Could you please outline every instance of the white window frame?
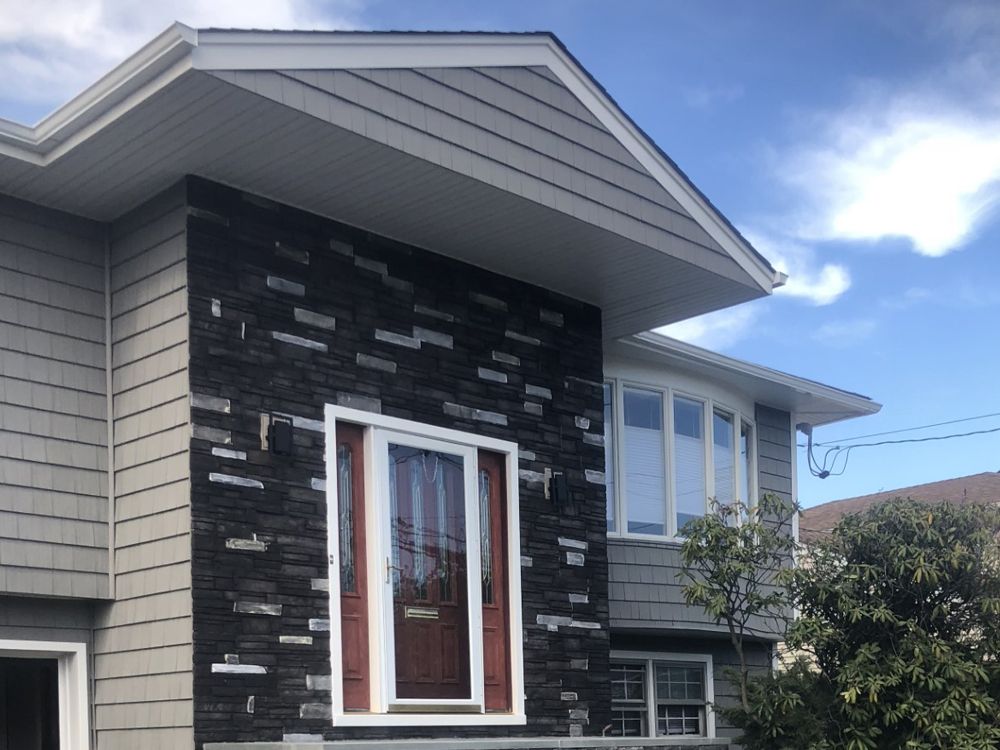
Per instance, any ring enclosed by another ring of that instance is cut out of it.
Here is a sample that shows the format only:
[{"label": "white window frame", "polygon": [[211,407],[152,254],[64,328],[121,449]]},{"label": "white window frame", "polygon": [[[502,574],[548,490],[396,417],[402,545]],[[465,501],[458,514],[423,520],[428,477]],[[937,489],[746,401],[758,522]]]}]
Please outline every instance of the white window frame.
[{"label": "white window frame", "polygon": [[657,716],[655,663],[700,664],[704,671],[705,734],[701,738],[713,740],[716,736],[716,721],[714,707],[714,672],[713,659],[710,654],[616,650],[611,650],[610,662],[645,663],[646,681],[645,685],[647,737],[654,738],[672,737],[676,739],[694,737],[690,735],[656,735]]},{"label": "white window frame", "polygon": [[[733,420],[735,436],[733,443],[733,467],[734,497],[750,508],[756,507],[759,490],[757,459],[757,424],[746,410],[732,405],[729,401],[699,393],[691,389],[647,382],[626,377],[608,377],[603,381],[612,388],[612,404],[613,466],[604,468],[613,479],[614,496],[612,500],[615,516],[615,529],[607,532],[609,537],[673,543],[683,543],[684,537],[678,535],[677,522],[675,448],[673,405],[675,397],[700,403],[704,409],[702,415],[705,469],[705,512],[709,511],[709,499],[715,497],[714,444],[713,414],[717,411],[724,413]],[[664,535],[643,534],[628,531],[627,479],[622,468],[625,464],[624,417],[624,392],[627,388],[660,393],[664,434],[664,465],[666,473],[666,526]],[[750,462],[750,498],[743,498],[739,480],[740,450],[740,428],[744,422],[751,428]]]},{"label": "white window frame", "polygon": [[0,640],[0,657],[51,659],[57,660],[59,719],[59,750],[89,750],[90,738],[87,647],[85,643],[70,642],[13,640]]},{"label": "white window frame", "polygon": [[[365,428],[365,488],[377,500],[366,514],[366,559],[358,563],[366,566],[368,585],[370,712],[348,712],[344,710],[339,577],[339,513],[338,484],[331,468],[326,481],[330,594],[329,599],[332,718],[333,726],[420,726],[521,725],[526,723],[523,673],[518,475],[518,448],[517,443],[329,404],[325,406],[326,466],[336,467],[336,424],[341,421]],[[470,678],[473,693],[469,699],[451,700],[396,699],[391,584],[386,582],[385,559],[391,559],[391,532],[387,514],[380,512],[388,506],[388,460],[385,454],[390,441],[462,455],[465,464],[468,573],[467,578],[470,624]],[[478,485],[478,449],[495,452],[505,456],[507,496],[508,622],[512,709],[509,713],[486,712],[483,697],[482,617],[480,571]],[[389,713],[390,705],[428,706],[428,712]],[[432,712],[430,707],[455,706],[455,712]]]}]

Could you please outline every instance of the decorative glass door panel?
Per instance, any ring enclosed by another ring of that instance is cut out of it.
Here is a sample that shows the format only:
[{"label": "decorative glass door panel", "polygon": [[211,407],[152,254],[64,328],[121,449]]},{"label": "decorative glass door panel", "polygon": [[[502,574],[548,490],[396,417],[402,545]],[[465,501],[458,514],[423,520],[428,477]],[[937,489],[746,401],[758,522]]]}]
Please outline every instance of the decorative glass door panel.
[{"label": "decorative glass door panel", "polygon": [[395,663],[396,699],[457,700],[471,698],[465,461],[462,455],[414,447],[390,442],[388,446],[389,472],[389,510],[391,529],[391,576]]}]

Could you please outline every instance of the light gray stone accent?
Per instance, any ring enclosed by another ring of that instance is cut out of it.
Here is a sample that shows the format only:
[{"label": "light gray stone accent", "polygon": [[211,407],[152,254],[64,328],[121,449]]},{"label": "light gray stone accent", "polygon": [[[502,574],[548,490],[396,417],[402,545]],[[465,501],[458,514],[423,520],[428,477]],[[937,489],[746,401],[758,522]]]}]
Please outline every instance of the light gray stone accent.
[{"label": "light gray stone accent", "polygon": [[221,317],[221,300],[212,297],[211,304],[211,313],[213,317]]},{"label": "light gray stone accent", "polygon": [[388,275],[388,268],[385,263],[361,256],[355,255],[354,260],[355,266],[367,270],[371,271],[383,276]]},{"label": "light gray stone accent", "polygon": [[475,302],[484,306],[503,311],[507,311],[508,307],[506,302],[497,298],[482,293],[470,292],[470,299]]},{"label": "light gray stone accent", "polygon": [[246,709],[247,714],[253,714],[255,710],[255,696],[251,695],[247,698]]},{"label": "light gray stone accent", "polygon": [[322,352],[327,352],[328,348],[327,344],[310,339],[282,332],[272,331],[272,339],[285,343]]},{"label": "light gray stone accent", "polygon": [[211,666],[211,673],[241,675],[257,675],[266,674],[267,670],[264,666],[254,665],[219,663],[213,663]]},{"label": "light gray stone accent", "polygon": [[563,701],[575,701],[579,700],[577,692],[568,691],[564,691],[560,693],[560,699]]},{"label": "light gray stone accent", "polygon": [[575,552],[566,552],[566,564],[573,566],[583,566],[585,563],[585,557],[583,554]]},{"label": "light gray stone accent", "polygon": [[519,469],[519,478],[520,480],[530,484],[535,483],[544,483],[545,479],[545,476],[543,472],[534,471],[526,469]]},{"label": "light gray stone accent", "polygon": [[523,406],[525,412],[536,416],[542,416],[543,412],[543,406],[540,404],[529,402],[524,402]]},{"label": "light gray stone accent", "polygon": [[344,407],[357,409],[374,413],[381,413],[381,403],[380,399],[363,395],[344,392],[337,392],[337,404]]},{"label": "light gray stone accent", "polygon": [[234,612],[244,614],[249,614],[273,616],[281,616],[284,605],[258,602],[246,602],[238,601],[234,603]]},{"label": "light gray stone accent", "polygon": [[382,283],[393,289],[407,293],[412,293],[414,289],[413,283],[407,280],[399,279],[399,278],[387,275],[382,275]]},{"label": "light gray stone accent", "polygon": [[227,430],[205,426],[204,425],[192,424],[192,437],[196,439],[209,441],[214,443],[227,444],[232,444],[232,439],[231,432]]},{"label": "light gray stone accent", "polygon": [[571,604],[589,604],[589,594],[572,593],[568,593],[568,599]]},{"label": "light gray stone accent", "polygon": [[519,459],[523,461],[536,461],[536,454],[534,451],[519,449],[518,454]]},{"label": "light gray stone accent", "polygon": [[298,322],[313,327],[331,331],[336,329],[336,320],[334,317],[325,315],[299,307],[294,307],[294,319]]},{"label": "light gray stone accent", "polygon": [[432,308],[419,304],[415,304],[413,309],[415,313],[421,314],[433,318],[447,322],[454,322],[455,318],[452,314],[436,310]]},{"label": "light gray stone accent", "polygon": [[313,636],[281,635],[280,635],[279,638],[279,643],[289,645],[313,645]]},{"label": "light gray stone accent", "polygon": [[354,257],[354,249],[352,244],[336,239],[329,239],[329,245],[330,249],[339,254],[348,257]]},{"label": "light gray stone accent", "polygon": [[552,390],[546,387],[527,384],[525,386],[525,391],[526,395],[539,398],[551,400],[552,398]]},{"label": "light gray stone accent", "polygon": [[576,670],[589,670],[589,659],[570,659],[570,668]]},{"label": "light gray stone accent", "polygon": [[253,539],[235,538],[228,538],[225,543],[227,549],[242,551],[263,552],[267,551],[268,543],[257,539],[255,535]]},{"label": "light gray stone accent", "polygon": [[332,706],[328,704],[318,703],[307,703],[300,706],[300,718],[305,719],[332,719]]},{"label": "light gray stone accent", "polygon": [[209,474],[209,481],[222,484],[259,489],[263,489],[263,484],[258,480],[214,472]]},{"label": "light gray stone accent", "polygon": [[240,662],[239,656],[236,654],[224,654],[224,662],[227,664],[239,664]]},{"label": "light gray stone accent", "polygon": [[306,686],[307,690],[316,691],[328,691],[332,689],[332,682],[331,675],[306,675]]},{"label": "light gray stone accent", "polygon": [[520,558],[520,563],[521,567],[533,567],[533,558],[530,556],[523,556],[523,554]]},{"label": "light gray stone accent", "polygon": [[574,419],[576,427],[585,430],[589,430],[591,422],[589,418],[577,416]]},{"label": "light gray stone accent", "polygon": [[300,429],[304,429],[321,433],[325,432],[325,424],[323,420],[315,419],[297,415],[278,413],[276,411],[275,415],[291,419],[294,428]]},{"label": "light gray stone accent", "polygon": [[493,382],[502,383],[508,383],[508,376],[504,373],[487,368],[479,367],[478,370],[478,377],[481,379]]},{"label": "light gray stone accent", "polygon": [[397,364],[393,361],[359,352],[356,356],[356,361],[359,366],[394,374],[397,372]]},{"label": "light gray stone accent", "polygon": [[228,414],[231,412],[231,405],[229,399],[198,393],[191,393],[191,404],[192,408]]},{"label": "light gray stone accent", "polygon": [[605,484],[605,474],[603,471],[591,470],[585,470],[585,477],[586,481],[596,484]]},{"label": "light gray stone accent", "polygon": [[324,478],[316,477],[310,477],[310,485],[311,489],[318,491],[326,491],[326,481]]},{"label": "light gray stone accent", "polygon": [[549,310],[542,308],[539,315],[541,322],[561,327],[564,325],[564,318],[563,314],[558,312]]},{"label": "light gray stone accent", "polygon": [[578,738],[583,736],[583,726],[579,724],[571,724],[570,727],[569,736],[572,738]]},{"label": "light gray stone accent", "polygon": [[448,349],[453,349],[454,345],[454,340],[452,335],[417,326],[413,326],[413,337],[422,342]]},{"label": "light gray stone accent", "polygon": [[492,353],[492,360],[515,367],[520,366],[521,362],[520,358],[514,355],[494,350]]},{"label": "light gray stone accent", "polygon": [[421,349],[421,341],[412,337],[397,333],[380,329],[376,329],[374,336],[376,340],[413,349]]},{"label": "light gray stone accent", "polygon": [[329,619],[317,618],[313,618],[308,620],[308,627],[311,632],[329,632],[330,628],[330,623]]},{"label": "light gray stone accent", "polygon": [[566,376],[565,381],[567,384],[571,382],[577,383],[589,386],[595,389],[599,389],[603,390],[603,383],[590,380],[570,375],[571,376]]},{"label": "light gray stone accent", "polygon": [[493,424],[507,426],[507,417],[502,414],[460,405],[449,402],[445,402],[443,405],[444,412],[448,415]]},{"label": "light gray stone accent", "polygon": [[583,708],[574,708],[569,710],[569,718],[573,720],[589,722],[589,709]]},{"label": "light gray stone accent", "polygon": [[329,579],[325,578],[315,578],[310,581],[311,590],[329,592],[330,588],[329,583]]},{"label": "light gray stone accent", "polygon": [[288,245],[279,241],[275,241],[275,256],[283,258],[304,265],[309,265],[310,261],[310,256],[308,251]]},{"label": "light gray stone accent", "polygon": [[557,539],[559,546],[575,549],[585,550],[589,547],[587,542],[564,537],[558,537]]},{"label": "light gray stone accent", "polygon": [[301,283],[275,276],[268,275],[266,281],[267,287],[275,291],[301,297],[305,296],[305,286]]},{"label": "light gray stone accent", "polygon": [[505,330],[505,337],[511,340],[537,346],[541,344],[541,341],[537,338],[519,333],[511,330]]},{"label": "light gray stone accent", "polygon": [[605,439],[603,434],[593,433],[583,433],[583,441],[588,444],[603,447],[605,444]]},{"label": "light gray stone accent", "polygon": [[229,226],[229,219],[226,217],[216,213],[203,209],[188,205],[187,210],[188,215],[216,223],[225,226]]},{"label": "light gray stone accent", "polygon": [[213,455],[219,457],[245,461],[247,459],[247,455],[245,451],[236,450],[215,446],[213,446],[211,451]]}]

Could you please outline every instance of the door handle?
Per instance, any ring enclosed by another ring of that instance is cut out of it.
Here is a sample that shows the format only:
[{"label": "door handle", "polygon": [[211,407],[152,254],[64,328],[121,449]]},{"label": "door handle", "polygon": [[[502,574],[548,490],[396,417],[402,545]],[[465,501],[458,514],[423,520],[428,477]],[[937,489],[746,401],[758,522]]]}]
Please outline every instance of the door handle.
[{"label": "door handle", "polygon": [[390,557],[385,557],[385,583],[388,584],[391,582],[391,574],[393,570],[400,572],[403,570],[399,567],[393,565]]}]

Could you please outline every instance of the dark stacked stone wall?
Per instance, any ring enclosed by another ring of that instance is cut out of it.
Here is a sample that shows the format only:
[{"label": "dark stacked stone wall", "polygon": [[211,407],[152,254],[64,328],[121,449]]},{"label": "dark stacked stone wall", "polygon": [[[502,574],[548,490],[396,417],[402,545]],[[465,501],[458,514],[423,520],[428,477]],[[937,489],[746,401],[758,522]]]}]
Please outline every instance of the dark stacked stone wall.
[{"label": "dark stacked stone wall", "polygon": [[[192,397],[192,492],[194,632],[194,717],[197,746],[210,742],[427,737],[599,735],[609,719],[607,575],[602,442],[602,352],[600,310],[527,284],[199,179],[188,180],[189,222],[190,373]],[[523,633],[527,726],[411,729],[337,728],[330,727],[323,409],[328,402],[514,441],[519,444]],[[279,457],[261,449],[261,416],[273,412],[294,418],[294,454]],[[567,474],[572,501],[560,509],[544,498],[541,476],[546,466]]]}]

